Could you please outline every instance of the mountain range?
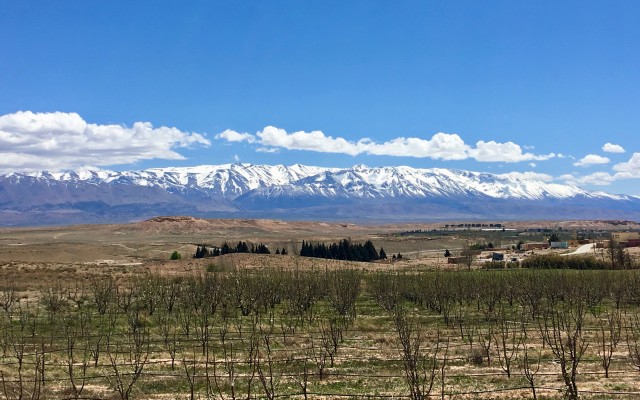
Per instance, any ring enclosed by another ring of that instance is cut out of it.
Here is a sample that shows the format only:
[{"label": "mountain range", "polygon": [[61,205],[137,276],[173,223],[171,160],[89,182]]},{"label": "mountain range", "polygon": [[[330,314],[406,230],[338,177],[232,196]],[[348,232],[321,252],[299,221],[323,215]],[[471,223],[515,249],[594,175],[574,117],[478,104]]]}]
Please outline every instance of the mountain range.
[{"label": "mountain range", "polygon": [[349,168],[325,168],[297,164],[290,166],[276,165],[227,164],[174,168],[156,168],[139,171],[84,170],[60,172],[8,173],[0,175],[0,225],[33,225],[120,222],[144,219],[160,215],[187,215],[207,217],[233,217],[331,220],[388,221],[475,219],[617,219],[640,220],[640,198],[585,190],[575,186],[531,180],[516,174],[495,174],[446,169],[420,169],[408,167],[368,167],[360,164]]}]

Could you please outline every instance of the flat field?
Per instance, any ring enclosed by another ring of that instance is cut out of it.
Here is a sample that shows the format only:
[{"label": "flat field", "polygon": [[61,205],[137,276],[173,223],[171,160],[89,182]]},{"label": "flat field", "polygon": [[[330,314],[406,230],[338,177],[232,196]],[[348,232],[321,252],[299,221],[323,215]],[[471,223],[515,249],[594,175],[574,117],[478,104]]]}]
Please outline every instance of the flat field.
[{"label": "flat field", "polygon": [[[528,256],[510,248],[523,238],[539,239],[548,231],[571,237],[579,232],[602,236],[613,230],[639,229],[636,223],[615,221],[499,222],[501,228],[458,227],[461,223],[444,223],[373,226],[328,223],[255,220],[202,220],[186,217],[166,217],[132,224],[0,229],[0,398],[138,398],[142,399],[207,398],[483,398],[637,398],[640,394],[640,274],[635,270],[562,271],[522,269],[484,270],[484,262],[493,249],[479,253],[471,269],[446,263],[445,248],[456,255],[472,243],[490,243],[511,258]],[[371,241],[389,255],[402,254],[402,260],[365,263],[295,257],[302,240],[329,243],[344,238],[357,242]],[[230,254],[217,258],[192,259],[197,245],[219,246],[226,241],[233,244],[242,241],[287,250],[289,255]],[[174,250],[183,254],[180,260],[168,261]],[[607,254],[594,252],[588,256],[602,259]]]}]

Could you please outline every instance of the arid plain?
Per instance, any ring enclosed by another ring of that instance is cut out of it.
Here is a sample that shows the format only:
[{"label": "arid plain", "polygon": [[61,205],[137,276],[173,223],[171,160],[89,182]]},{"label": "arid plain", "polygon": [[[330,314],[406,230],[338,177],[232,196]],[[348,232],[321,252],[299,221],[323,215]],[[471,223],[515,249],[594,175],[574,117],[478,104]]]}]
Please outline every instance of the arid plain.
[{"label": "arid plain", "polygon": [[[640,363],[639,277],[636,271],[533,271],[515,267],[508,270],[484,270],[493,251],[504,252],[508,260],[528,256],[512,249],[520,240],[536,242],[555,232],[569,239],[586,234],[604,238],[614,231],[640,230],[640,224],[627,221],[457,221],[388,225],[260,220],[206,220],[189,217],[160,217],[130,224],[0,229],[0,282],[2,313],[1,397],[12,398],[413,398],[577,398],[639,397],[638,374]],[[357,243],[371,240],[377,249],[383,248],[388,255],[403,254],[401,259],[367,263],[299,257],[297,253],[303,241],[332,243],[345,238]],[[213,258],[193,259],[197,245],[220,246],[225,241],[232,244],[242,241],[287,250],[288,255],[232,254]],[[477,254],[471,267],[448,264],[444,251],[457,255],[472,244],[492,242],[493,247]],[[539,254],[566,253],[573,249],[535,251]],[[606,260],[605,249],[587,256]],[[638,263],[636,248],[627,250],[633,263]],[[181,254],[181,260],[168,260],[175,250]]]}]

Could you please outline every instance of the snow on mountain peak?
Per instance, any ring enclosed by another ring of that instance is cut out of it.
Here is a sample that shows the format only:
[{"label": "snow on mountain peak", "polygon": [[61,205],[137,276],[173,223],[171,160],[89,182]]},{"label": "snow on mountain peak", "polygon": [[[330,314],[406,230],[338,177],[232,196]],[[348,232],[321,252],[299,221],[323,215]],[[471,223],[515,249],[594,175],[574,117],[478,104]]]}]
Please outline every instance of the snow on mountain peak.
[{"label": "snow on mountain peak", "polygon": [[276,192],[281,194],[294,191],[308,195],[331,196],[340,195],[351,198],[421,198],[437,196],[486,196],[498,199],[520,199],[537,200],[547,198],[563,199],[579,196],[623,200],[630,197],[598,192],[589,192],[575,186],[550,183],[543,174],[495,174],[438,168],[420,169],[406,166],[392,167],[371,167],[361,164],[348,168],[328,168],[297,164],[289,166],[279,165],[257,165],[245,163],[205,165],[186,167],[152,168],[147,170],[118,172],[88,168],[83,170],[51,173],[45,172],[19,174],[5,174],[4,176],[28,177],[68,183],[111,184],[122,184],[161,188],[172,193],[190,191],[201,193],[206,196],[222,197],[231,200],[252,191],[276,187],[281,188]]}]

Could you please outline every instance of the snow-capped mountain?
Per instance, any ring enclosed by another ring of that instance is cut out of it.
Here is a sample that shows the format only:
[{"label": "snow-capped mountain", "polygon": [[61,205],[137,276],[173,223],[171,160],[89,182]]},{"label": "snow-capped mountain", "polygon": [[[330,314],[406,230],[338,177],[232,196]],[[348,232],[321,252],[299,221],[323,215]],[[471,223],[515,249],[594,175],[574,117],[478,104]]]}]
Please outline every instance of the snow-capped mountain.
[{"label": "snow-capped mountain", "polygon": [[[408,167],[370,167],[359,165],[345,169],[315,167],[296,164],[291,166],[275,165],[227,164],[178,168],[157,168],[139,171],[84,170],[63,172],[13,173],[0,175],[0,214],[4,220],[1,224],[27,224],[54,223],[65,218],[72,222],[104,221],[138,219],[161,214],[276,216],[286,215],[298,218],[371,218],[427,219],[453,217],[478,218],[500,217],[507,218],[570,218],[622,217],[631,219],[640,217],[640,200],[635,197],[588,191],[572,186],[525,179],[515,174],[502,175],[447,169],[419,169]],[[374,209],[376,216],[366,214]]]}]

